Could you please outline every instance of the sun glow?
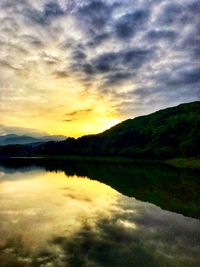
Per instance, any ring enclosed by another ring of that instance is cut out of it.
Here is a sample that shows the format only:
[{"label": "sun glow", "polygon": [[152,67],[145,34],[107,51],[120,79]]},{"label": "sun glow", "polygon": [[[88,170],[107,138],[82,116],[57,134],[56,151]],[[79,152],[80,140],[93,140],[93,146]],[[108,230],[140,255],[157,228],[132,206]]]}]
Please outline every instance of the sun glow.
[{"label": "sun glow", "polygon": [[87,134],[93,134],[98,133],[107,129],[120,121],[119,115],[112,106],[113,104],[111,100],[107,97],[96,94],[94,88],[88,88],[89,94],[77,77],[74,76],[73,73],[65,77],[55,77],[47,67],[41,64],[39,67],[29,67],[29,74],[24,77],[20,77],[20,79],[16,79],[12,86],[16,88],[16,92],[12,97],[7,97],[2,104],[1,107],[4,111],[4,116],[1,120],[1,123],[5,125],[15,127],[19,126],[23,128],[40,129],[49,134],[59,134],[74,137],[78,137]]},{"label": "sun glow", "polygon": [[114,126],[122,121],[123,120],[121,120],[118,118],[114,118],[109,121],[108,122],[106,126],[107,129],[109,129],[109,128]]}]

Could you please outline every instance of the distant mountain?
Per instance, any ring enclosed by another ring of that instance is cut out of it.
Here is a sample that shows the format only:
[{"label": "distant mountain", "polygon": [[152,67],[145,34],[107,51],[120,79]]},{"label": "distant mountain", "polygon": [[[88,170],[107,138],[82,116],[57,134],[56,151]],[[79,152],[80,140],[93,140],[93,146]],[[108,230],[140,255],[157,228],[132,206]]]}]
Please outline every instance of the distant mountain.
[{"label": "distant mountain", "polygon": [[49,135],[48,136],[44,136],[39,139],[41,139],[45,141],[63,141],[67,139],[67,137],[62,135],[51,135],[53,136]]},{"label": "distant mountain", "polygon": [[129,119],[121,123],[102,133],[95,135],[84,136],[77,139],[69,138],[67,140],[59,142],[49,142],[41,145],[34,149],[30,147],[16,147],[0,150],[0,155],[8,156],[17,155],[29,156],[46,155],[54,156],[55,155],[69,155],[92,156],[112,156],[136,158],[145,158],[158,159],[178,157],[196,157],[200,156],[200,101],[195,101],[197,102],[188,103],[158,111],[149,115],[137,117],[133,119]]},{"label": "distant mountain", "polygon": [[21,144],[19,145],[31,144],[38,143],[42,143],[50,141],[62,141],[66,139],[68,137],[62,136],[46,136],[38,138],[30,136],[23,135],[9,134],[8,135],[2,136],[0,136],[0,144],[1,146],[10,145]]}]

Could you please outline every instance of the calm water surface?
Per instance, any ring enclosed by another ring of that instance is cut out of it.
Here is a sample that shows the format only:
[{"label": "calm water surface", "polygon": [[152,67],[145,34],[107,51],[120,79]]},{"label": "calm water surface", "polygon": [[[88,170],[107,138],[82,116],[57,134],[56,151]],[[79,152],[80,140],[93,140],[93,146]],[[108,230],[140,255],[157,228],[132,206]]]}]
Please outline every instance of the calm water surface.
[{"label": "calm water surface", "polygon": [[90,176],[67,174],[63,170],[48,171],[40,167],[33,166],[24,168],[16,168],[0,167],[0,267],[37,266],[54,267],[70,266],[96,266],[115,267],[136,266],[141,267],[200,266],[200,220],[162,209],[154,204],[137,200],[133,197],[126,196],[110,186],[96,180],[92,180]]}]

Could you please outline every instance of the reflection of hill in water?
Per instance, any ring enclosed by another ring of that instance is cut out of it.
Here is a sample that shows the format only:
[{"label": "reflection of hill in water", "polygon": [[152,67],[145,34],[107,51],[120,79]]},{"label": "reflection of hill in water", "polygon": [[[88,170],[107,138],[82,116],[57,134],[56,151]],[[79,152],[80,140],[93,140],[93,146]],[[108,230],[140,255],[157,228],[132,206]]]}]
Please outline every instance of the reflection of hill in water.
[{"label": "reflection of hill in water", "polygon": [[19,168],[23,169],[28,166],[44,168],[49,171],[64,171],[69,176],[75,175],[80,176],[86,176],[92,179],[97,180],[111,186],[113,188],[123,194],[137,199],[154,203],[162,208],[186,215],[186,216],[200,218],[200,197],[199,199],[200,191],[200,185],[199,172],[195,171],[178,169],[164,164],[150,163],[145,163],[125,164],[98,162],[62,161],[35,159],[27,160],[16,159],[2,162],[4,168]]},{"label": "reflection of hill in water", "polygon": [[[129,194],[139,191],[142,186],[146,191],[151,179],[146,178],[145,172],[138,183],[134,182],[143,169],[148,170],[148,166],[129,167],[131,165],[101,164],[88,164],[69,162],[32,162],[29,170],[27,162],[22,161],[14,173],[2,173],[2,179],[0,197],[1,201],[0,210],[0,267],[33,267],[49,266],[62,267],[66,266],[105,267],[138,267],[146,266],[151,267],[172,267],[176,266],[187,267],[194,267],[199,266],[200,258],[199,250],[200,234],[200,221],[161,209],[155,205],[122,195],[110,187],[99,181],[73,175],[78,172],[85,176],[86,174],[96,178],[100,177],[112,184],[113,178],[116,186],[124,185],[123,191],[130,187]],[[55,170],[66,170],[54,172],[51,166],[56,166]],[[7,162],[7,167],[13,164]],[[142,184],[142,179],[148,182]],[[11,169],[4,167],[7,172]],[[45,168],[52,170],[46,172]],[[45,167],[39,166],[44,163]],[[155,166],[156,170],[161,167]],[[151,169],[149,165],[149,173]]]}]

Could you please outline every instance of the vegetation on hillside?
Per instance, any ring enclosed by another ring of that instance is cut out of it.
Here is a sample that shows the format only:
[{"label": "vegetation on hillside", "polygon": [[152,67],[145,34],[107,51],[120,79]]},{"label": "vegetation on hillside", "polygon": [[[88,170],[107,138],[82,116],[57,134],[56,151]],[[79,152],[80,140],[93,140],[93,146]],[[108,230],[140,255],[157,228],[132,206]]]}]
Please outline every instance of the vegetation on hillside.
[{"label": "vegetation on hillside", "polygon": [[34,146],[8,146],[0,148],[0,156],[37,156],[42,155],[46,156],[59,155],[99,156],[111,156],[137,158],[161,159],[179,157],[200,157],[200,101],[192,102],[193,103],[182,104],[176,107],[169,108],[147,115],[127,120],[102,133],[95,135],[84,136],[77,139],[69,138],[61,142],[50,142],[33,147]]}]

